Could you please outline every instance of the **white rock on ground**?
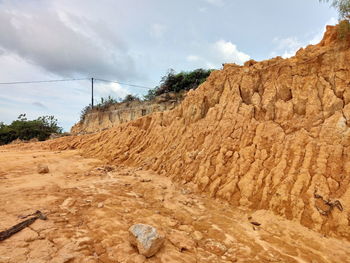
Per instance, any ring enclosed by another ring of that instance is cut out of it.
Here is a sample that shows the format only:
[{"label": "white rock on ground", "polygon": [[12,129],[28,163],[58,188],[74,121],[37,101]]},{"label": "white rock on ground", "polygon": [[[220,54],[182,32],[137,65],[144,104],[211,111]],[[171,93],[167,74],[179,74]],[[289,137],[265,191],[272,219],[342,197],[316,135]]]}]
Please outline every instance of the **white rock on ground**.
[{"label": "white rock on ground", "polygon": [[129,240],[132,245],[136,246],[140,254],[144,255],[146,257],[150,257],[154,255],[159,251],[162,246],[164,242],[165,238],[163,234],[159,233],[155,227],[149,225],[143,224],[135,224],[129,228]]}]

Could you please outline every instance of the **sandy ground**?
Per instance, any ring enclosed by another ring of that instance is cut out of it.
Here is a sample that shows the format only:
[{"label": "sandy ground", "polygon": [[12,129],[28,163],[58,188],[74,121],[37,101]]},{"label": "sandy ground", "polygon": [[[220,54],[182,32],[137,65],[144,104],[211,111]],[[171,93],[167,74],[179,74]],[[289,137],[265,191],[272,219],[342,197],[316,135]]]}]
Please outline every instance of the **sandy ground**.
[{"label": "sandy ground", "polygon": [[[190,185],[183,186],[171,182],[169,178],[160,176],[148,171],[133,168],[108,166],[97,160],[83,158],[75,151],[54,152],[6,149],[0,149],[0,232],[22,221],[19,216],[28,215],[39,209],[47,215],[48,221],[38,220],[29,227],[0,243],[0,262],[28,262],[32,263],[47,262],[61,263],[68,262],[249,262],[350,262],[350,242],[323,236],[296,223],[288,221],[264,211],[244,211],[200,194],[194,193]],[[147,259],[137,253],[136,249],[129,245],[127,229],[134,223],[148,223],[164,231],[167,239],[164,246],[156,256]],[[47,164],[50,170],[49,174],[37,174],[37,164]],[[252,222],[262,224],[255,227]]]}]

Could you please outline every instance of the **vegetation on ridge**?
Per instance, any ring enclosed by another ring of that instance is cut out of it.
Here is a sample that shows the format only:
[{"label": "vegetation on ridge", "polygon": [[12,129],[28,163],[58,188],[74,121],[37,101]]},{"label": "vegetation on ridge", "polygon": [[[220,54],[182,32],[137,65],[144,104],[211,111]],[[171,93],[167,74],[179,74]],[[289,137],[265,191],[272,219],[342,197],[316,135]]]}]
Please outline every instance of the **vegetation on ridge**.
[{"label": "vegetation on ridge", "polygon": [[[332,0],[332,6],[336,8],[339,14],[339,17],[341,20],[346,19],[346,20],[350,20],[350,0]],[[318,0],[321,2],[330,2],[330,0]]]},{"label": "vegetation on ridge", "polygon": [[[340,22],[339,20],[338,29],[338,37],[341,39],[346,39],[346,37],[350,35],[350,0],[332,0],[332,6],[337,9],[339,16]],[[330,0],[318,0],[321,2],[330,2]]]},{"label": "vegetation on ridge", "polygon": [[[182,91],[187,91],[192,89],[196,89],[198,86],[204,82],[213,70],[197,69],[192,71],[176,73],[173,69],[170,69],[166,75],[161,78],[160,85],[152,89],[148,90],[148,93],[144,96],[143,101],[149,101],[154,99],[158,96],[172,92],[174,93],[178,93]],[[116,98],[109,96],[106,98],[101,98],[98,104],[94,106],[94,109],[100,111],[106,110],[112,105],[129,102],[136,101],[141,101],[141,99],[134,95],[128,94],[124,99]],[[80,121],[84,120],[86,115],[92,111],[91,104],[82,109],[80,117]]]},{"label": "vegetation on ridge", "polygon": [[160,84],[161,85],[149,90],[147,95],[144,96],[146,100],[150,100],[165,93],[174,92],[176,93],[184,90],[188,90],[195,89],[204,82],[213,70],[197,69],[192,71],[186,72],[183,71],[177,74],[173,69],[170,69],[168,73],[161,78]]}]

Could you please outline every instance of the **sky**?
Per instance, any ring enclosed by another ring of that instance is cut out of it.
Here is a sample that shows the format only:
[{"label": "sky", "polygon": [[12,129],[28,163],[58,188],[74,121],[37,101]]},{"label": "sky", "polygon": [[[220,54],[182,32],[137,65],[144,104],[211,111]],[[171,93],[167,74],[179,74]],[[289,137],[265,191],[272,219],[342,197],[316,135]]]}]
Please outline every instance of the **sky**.
[{"label": "sky", "polygon": [[[321,3],[317,0],[263,0],[127,0],[0,0],[0,118],[0,122],[9,123],[25,112],[30,120],[45,115],[53,115],[59,120],[59,124],[67,131],[78,121],[82,108],[91,102],[91,78],[107,79],[122,83],[140,85],[144,88],[134,87],[116,83],[95,82],[95,104],[102,97],[110,96],[121,98],[128,94],[141,96],[147,93],[147,87],[152,88],[158,85],[161,78],[172,68],[177,72],[203,68],[221,69],[223,63],[232,63],[241,64],[250,59],[259,61],[277,56],[290,57],[300,48],[320,41],[327,24],[336,24],[338,17],[337,12],[326,3]],[[69,79],[85,79],[83,80],[13,85],[1,83],[44,80]]]}]

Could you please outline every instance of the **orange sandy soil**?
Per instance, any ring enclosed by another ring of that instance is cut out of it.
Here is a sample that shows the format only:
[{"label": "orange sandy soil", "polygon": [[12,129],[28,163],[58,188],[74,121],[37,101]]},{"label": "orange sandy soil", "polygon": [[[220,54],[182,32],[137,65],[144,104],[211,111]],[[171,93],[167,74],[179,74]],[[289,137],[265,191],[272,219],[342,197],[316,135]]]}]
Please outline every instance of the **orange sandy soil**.
[{"label": "orange sandy soil", "polygon": [[[40,210],[47,215],[48,221],[38,220],[29,227],[0,243],[0,262],[28,262],[32,263],[47,262],[59,263],[70,262],[217,262],[350,262],[350,242],[327,237],[306,228],[295,222],[288,221],[263,210],[255,211],[243,210],[194,192],[190,185],[183,186],[172,183],[169,178],[157,175],[151,172],[133,168],[110,166],[106,166],[99,160],[82,158],[77,151],[54,152],[34,150],[24,150],[0,148],[0,232],[22,221],[19,217]],[[155,226],[165,232],[167,237],[164,247],[154,257],[147,259],[137,253],[136,249],[130,246],[128,240],[128,228],[135,223],[147,223]],[[49,174],[37,174],[37,164],[47,164],[50,170]],[[262,226],[255,226],[250,222],[258,222]]]}]

